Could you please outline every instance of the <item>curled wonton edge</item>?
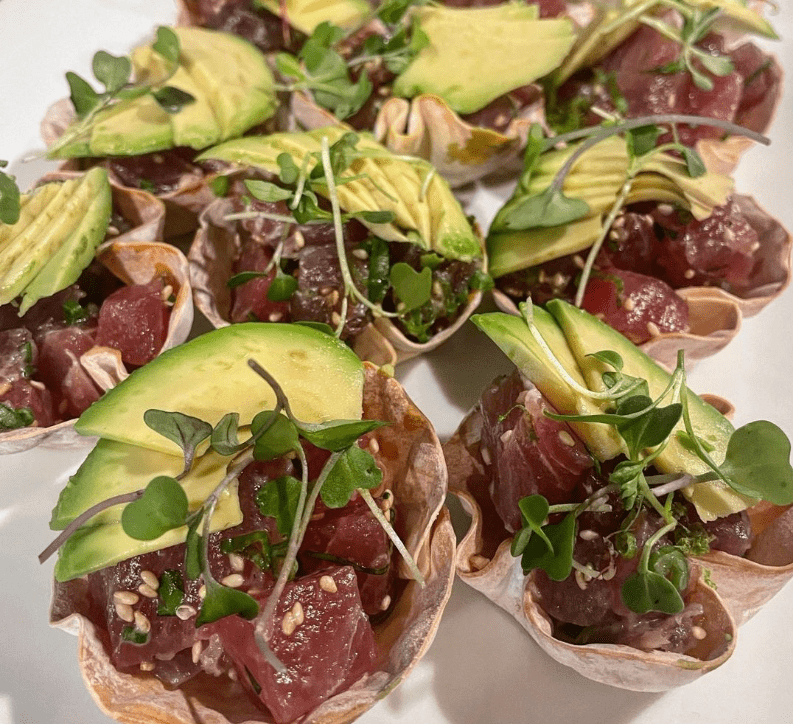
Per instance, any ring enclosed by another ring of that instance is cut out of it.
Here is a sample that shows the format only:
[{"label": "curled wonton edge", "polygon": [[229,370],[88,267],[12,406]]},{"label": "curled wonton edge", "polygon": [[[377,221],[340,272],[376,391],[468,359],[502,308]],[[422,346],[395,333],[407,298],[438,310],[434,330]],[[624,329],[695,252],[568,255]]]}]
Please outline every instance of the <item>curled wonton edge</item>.
[{"label": "curled wonton edge", "polygon": [[[240,252],[239,238],[234,229],[234,224],[223,220],[223,211],[229,203],[223,199],[218,199],[205,209],[199,217],[199,227],[188,254],[191,281],[195,305],[215,328],[230,325],[231,293],[225,283],[232,275],[233,265]],[[352,346],[359,357],[379,365],[399,363],[434,349],[439,346],[459,329],[474,312],[482,300],[482,292],[476,291],[470,293],[466,304],[453,324],[435,335],[427,343],[418,343],[407,338],[389,318],[377,318],[356,337]],[[483,246],[483,240],[476,226],[475,231]],[[483,271],[486,271],[486,258],[483,254]]]},{"label": "curled wonton edge", "polygon": [[[457,496],[471,520],[469,528],[458,544],[455,563],[458,576],[467,584],[478,590],[514,617],[552,658],[601,683],[638,691],[660,691],[686,684],[725,662],[734,650],[737,630],[793,576],[793,506],[776,506],[762,502],[748,511],[759,532],[746,559],[716,551],[694,560],[709,574],[716,590],[704,584],[701,575],[695,593],[706,609],[732,638],[723,652],[705,661],[693,657],[665,652],[646,652],[620,645],[591,644],[576,646],[552,638],[552,623],[532,596],[531,578],[523,575],[519,559],[511,556],[509,535],[501,526],[498,531],[486,530],[483,521],[498,519],[494,510],[487,516],[480,505],[483,496],[488,496],[489,481],[479,450],[482,416],[475,407],[464,419],[444,448],[449,472],[450,492]],[[722,398],[706,396],[708,402],[728,415],[733,407]]]},{"label": "curled wonton edge", "polygon": [[[769,215],[750,197],[735,194],[734,198],[752,226],[758,233],[760,242],[759,255],[762,261],[757,272],[753,288],[746,296],[740,297],[717,287],[689,287],[675,290],[689,305],[690,331],[682,333],[666,333],[654,337],[640,346],[645,353],[668,368],[675,368],[678,349],[685,351],[687,367],[718,352],[737,336],[741,327],[742,319],[756,314],[785,290],[791,281],[791,251],[793,239],[789,233],[779,222]],[[510,297],[494,288],[493,294],[497,307],[505,313],[519,314],[517,307]]]},{"label": "curled wonton edge", "polygon": [[[164,204],[167,213],[163,233],[166,239],[194,231],[197,225],[197,216],[215,197],[209,185],[214,175],[186,173],[180,178],[177,188],[157,196]],[[43,139],[48,147],[59,138],[75,117],[73,107],[69,98],[63,98],[49,107],[41,123],[40,130]],[[60,165],[59,170],[69,172],[81,169],[80,159],[67,159]],[[123,183],[108,168],[108,174],[111,182],[123,187]]]},{"label": "curled wonton edge", "polygon": [[[356,719],[395,687],[421,659],[432,642],[451,591],[454,574],[455,536],[444,504],[447,485],[446,466],[439,441],[430,422],[417,409],[398,382],[370,364],[365,364],[364,413],[369,418],[393,421],[372,434],[389,457],[374,455],[385,464],[383,486],[393,490],[406,545],[413,555],[427,582],[424,588],[409,579],[389,618],[375,626],[378,659],[373,672],[366,675],[348,689],[333,696],[300,720],[305,724],[341,724]],[[237,684],[226,677],[214,678],[210,684],[168,691],[155,676],[118,673],[112,665],[96,627],[82,615],[63,610],[62,585],[55,592],[50,616],[52,624],[79,636],[78,656],[84,680],[99,707],[107,714],[126,724],[225,724],[255,724],[266,721],[265,712],[252,705]],[[64,584],[80,591],[84,578]],[[400,560],[400,576],[407,580],[411,576]]]},{"label": "curled wonton edge", "polygon": [[[126,284],[148,283],[156,276],[160,276],[173,286],[176,299],[171,310],[167,335],[161,352],[185,341],[191,329],[194,312],[187,260],[177,248],[161,242],[132,240],[128,238],[105,242],[97,248],[96,258]],[[48,427],[28,427],[0,432],[0,454],[21,452],[40,445],[57,448],[77,448],[93,444],[94,440],[77,434],[73,428],[75,420],[71,419]],[[126,377],[128,373],[117,350],[106,347],[92,347],[79,358],[84,369],[101,389],[107,390]]]}]

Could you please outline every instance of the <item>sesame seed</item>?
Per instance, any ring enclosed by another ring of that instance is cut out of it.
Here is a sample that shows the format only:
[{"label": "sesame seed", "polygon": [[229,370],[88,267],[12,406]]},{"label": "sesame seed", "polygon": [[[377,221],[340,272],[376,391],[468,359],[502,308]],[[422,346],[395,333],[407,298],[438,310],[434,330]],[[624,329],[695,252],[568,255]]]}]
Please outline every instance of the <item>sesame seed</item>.
[{"label": "sesame seed", "polygon": [[173,293],[173,285],[168,284],[163,287],[161,294],[161,300],[166,303]]},{"label": "sesame seed", "polygon": [[[37,380],[29,380],[29,384],[36,389],[43,391],[46,389],[46,386],[41,382]],[[10,384],[9,387],[10,389]]]},{"label": "sesame seed", "polygon": [[393,505],[394,499],[393,501],[393,496],[384,494],[383,498],[380,505],[381,508],[384,512],[389,510]]},{"label": "sesame seed", "polygon": [[196,615],[197,611],[194,607],[188,604],[184,604],[177,607],[175,612],[177,617],[181,620],[187,620]]},{"label": "sesame seed", "polygon": [[588,583],[584,574],[579,570],[575,570],[574,575],[576,583],[581,590],[586,590]]},{"label": "sesame seed", "polygon": [[441,284],[437,279],[432,284],[432,294],[437,297],[443,297],[443,288]]},{"label": "sesame seed", "polygon": [[751,246],[750,249],[750,253],[754,253],[759,250],[759,249],[761,245],[759,241],[755,241]]},{"label": "sesame seed", "polygon": [[152,159],[155,163],[160,164],[164,163],[165,160],[163,155],[158,153],[152,156]]},{"label": "sesame seed", "polygon": [[664,215],[671,215],[674,211],[674,207],[670,204],[666,203],[662,203],[657,206],[658,212]]},{"label": "sesame seed", "polygon": [[575,446],[575,441],[570,433],[565,430],[561,430],[558,434],[560,441],[565,445],[569,447]]},{"label": "sesame seed", "polygon": [[327,301],[330,306],[334,306],[338,303],[339,299],[339,294],[338,290],[333,289],[327,297]]},{"label": "sesame seed", "polygon": [[724,240],[728,242],[734,241],[736,237],[735,233],[730,227],[724,229],[723,236]]},{"label": "sesame seed", "polygon": [[647,329],[649,334],[654,337],[659,336],[661,332],[658,326],[653,322],[647,322]]},{"label": "sesame seed", "polygon": [[630,297],[628,297],[624,300],[623,305],[624,309],[628,312],[633,312],[636,306],[634,299]]},{"label": "sesame seed", "polygon": [[388,595],[386,595],[382,600],[380,606],[381,611],[385,611],[390,607],[392,598]]},{"label": "sesame seed", "polygon": [[199,599],[203,600],[206,596],[206,587],[205,585],[201,585],[198,592]]},{"label": "sesame seed", "polygon": [[573,256],[573,261],[576,267],[582,270],[585,266],[585,262],[584,258],[577,254]]},{"label": "sesame seed", "polygon": [[397,305],[397,311],[400,312],[404,311],[406,308],[406,304],[403,302],[399,302]]},{"label": "sesame seed", "polygon": [[144,633],[148,633],[151,629],[151,625],[149,620],[144,614],[139,611],[134,611],[134,618],[135,628]]},{"label": "sesame seed", "polygon": [[593,315],[601,321],[605,321],[605,314],[601,312],[599,312]]},{"label": "sesame seed", "polygon": [[615,241],[619,240],[620,236],[619,232],[616,230],[611,230],[609,233],[609,238],[614,241]]},{"label": "sesame seed", "polygon": [[616,574],[616,567],[610,566],[601,576],[602,580],[607,581],[611,580]]},{"label": "sesame seed", "polygon": [[286,636],[290,636],[294,631],[296,627],[296,623],[293,615],[291,612],[287,612],[284,616],[282,620],[282,625],[281,627],[283,632]]},{"label": "sesame seed", "polygon": [[514,434],[514,430],[510,429],[501,434],[500,439],[501,443],[507,444]]},{"label": "sesame seed", "polygon": [[132,622],[134,619],[134,613],[131,606],[127,604],[119,603],[115,603],[115,608],[117,616],[122,620],[126,622]]},{"label": "sesame seed", "polygon": [[114,237],[119,235],[120,233],[119,229],[113,225],[111,223],[107,228],[106,232],[106,236],[110,237]]},{"label": "sesame seed", "polygon": [[146,672],[150,672],[154,670],[155,666],[154,662],[149,661],[145,661],[140,663],[140,670]]},{"label": "sesame seed", "polygon": [[352,251],[352,255],[356,258],[361,260],[365,260],[368,258],[368,254],[366,250],[362,248],[357,248]]},{"label": "sesame seed", "polygon": [[582,540],[589,541],[595,540],[600,535],[595,531],[588,529],[579,532],[579,536]]},{"label": "sesame seed", "polygon": [[702,640],[706,638],[707,634],[706,630],[699,626],[693,626],[691,631],[694,638],[698,640]]},{"label": "sesame seed", "polygon": [[139,595],[131,591],[116,591],[113,595],[113,599],[115,603],[126,604],[131,606],[136,604],[140,599]]},{"label": "sesame seed", "polygon": [[560,271],[553,275],[552,281],[553,285],[558,288],[563,287],[566,283],[567,279]]},{"label": "sesame seed", "polygon": [[332,576],[326,575],[322,575],[319,580],[319,585],[321,589],[329,593],[336,593],[338,589],[335,581]]},{"label": "sesame seed", "polygon": [[485,447],[481,447],[480,452],[482,459],[485,464],[489,466],[492,460],[489,450]]},{"label": "sesame seed", "polygon": [[229,669],[227,673],[229,679],[233,681],[237,681],[237,675],[236,670],[232,669]]},{"label": "sesame seed", "polygon": [[337,326],[339,325],[341,321],[341,317],[339,313],[335,311],[334,311],[331,316],[332,325]]},{"label": "sesame seed", "polygon": [[143,570],[140,574],[142,581],[156,591],[158,589],[160,584],[158,579],[156,575],[152,572],[147,570]]},{"label": "sesame seed", "polygon": [[391,93],[391,89],[390,86],[385,85],[378,88],[378,94],[382,96],[387,96]]},{"label": "sesame seed", "polygon": [[372,437],[368,443],[368,448],[372,454],[377,454],[380,449],[379,443],[376,438]]},{"label": "sesame seed", "polygon": [[692,279],[695,275],[695,270],[693,269],[687,269],[684,273],[684,277],[687,279]]},{"label": "sesame seed", "polygon": [[538,278],[538,282],[541,284],[545,283],[547,280],[547,275],[544,269],[539,270]]},{"label": "sesame seed", "polygon": [[525,296],[522,291],[514,287],[507,287],[502,290],[507,294],[512,297],[521,297]]},{"label": "sesame seed", "polygon": [[0,395],[3,395],[11,389],[11,385],[8,381],[4,383],[0,384]]},{"label": "sesame seed", "polygon": [[295,245],[297,249],[302,249],[305,245],[305,239],[301,231],[295,231],[294,236],[293,235]]},{"label": "sesame seed", "polygon": [[220,582],[225,586],[232,588],[238,588],[244,583],[244,579],[242,575],[238,573],[234,573],[224,577]]},{"label": "sesame seed", "polygon": [[320,289],[320,293],[322,297],[323,296],[327,297],[333,291],[334,291],[333,287],[329,286],[325,286]]},{"label": "sesame seed", "polygon": [[296,626],[301,625],[304,621],[304,611],[301,603],[298,601],[292,606],[291,613],[295,621]]},{"label": "sesame seed", "polygon": [[145,583],[139,586],[137,590],[141,593],[140,594],[148,598],[157,598],[157,591],[147,584]]},{"label": "sesame seed", "polygon": [[238,572],[242,572],[244,568],[244,561],[243,557],[235,553],[230,553],[228,556],[230,565],[233,571]]},{"label": "sesame seed", "polygon": [[193,664],[198,664],[201,656],[203,646],[202,641],[198,640],[194,642],[191,651]]},{"label": "sesame seed", "polygon": [[624,214],[620,214],[615,220],[612,226],[613,228],[620,229],[624,227],[626,220]]},{"label": "sesame seed", "polygon": [[268,316],[268,320],[271,322],[276,322],[280,321],[283,317],[283,313],[281,312],[275,311],[277,312],[271,312]]},{"label": "sesame seed", "polygon": [[490,563],[490,559],[487,558],[481,555],[474,555],[470,557],[469,562],[472,568],[479,570],[483,569],[485,567]]},{"label": "sesame seed", "polygon": [[503,126],[508,123],[510,119],[508,115],[504,113],[500,113],[502,114],[498,114],[494,120],[494,124],[497,126]]}]

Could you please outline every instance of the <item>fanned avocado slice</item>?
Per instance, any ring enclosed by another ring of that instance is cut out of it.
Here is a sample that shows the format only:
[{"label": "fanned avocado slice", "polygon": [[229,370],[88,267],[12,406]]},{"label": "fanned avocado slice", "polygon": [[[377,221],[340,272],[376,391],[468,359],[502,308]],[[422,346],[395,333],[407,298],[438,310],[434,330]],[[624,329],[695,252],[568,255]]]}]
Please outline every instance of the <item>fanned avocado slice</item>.
[{"label": "fanned avocado slice", "polygon": [[307,35],[311,34],[317,26],[323,22],[328,22],[345,29],[357,28],[373,12],[370,4],[364,0],[254,0],[254,4],[268,10],[272,13],[285,19],[291,25]]},{"label": "fanned avocado slice", "polygon": [[132,52],[136,78],[157,85],[157,79],[168,79],[159,85],[172,86],[190,94],[195,99],[172,114],[165,111],[151,95],[144,95],[112,106],[99,112],[88,130],[50,152],[52,159],[88,156],[136,155],[179,146],[201,149],[236,136],[271,117],[277,105],[273,77],[264,56],[255,46],[232,34],[195,27],[173,27],[180,43],[180,66],[169,79],[166,61],[148,45]]},{"label": "fanned avocado slice", "polygon": [[428,36],[429,42],[394,82],[394,96],[412,97],[422,93],[439,95],[458,113],[474,113],[500,96],[545,76],[558,67],[571,48],[575,39],[572,23],[566,19],[539,19],[537,6],[511,2],[491,7],[456,8],[439,5],[426,5],[413,10],[413,23]]},{"label": "fanned avocado slice", "polygon": [[[366,134],[361,134],[356,147],[361,153],[341,176],[362,176],[354,181],[337,185],[337,192],[341,209],[351,213],[366,211],[393,211],[396,220],[387,224],[364,223],[376,235],[388,241],[410,241],[447,258],[469,261],[482,256],[480,242],[446,181],[425,161],[418,159],[406,160],[393,154]],[[331,145],[348,131],[338,127],[329,127],[302,133],[281,133],[264,136],[249,136],[224,143],[201,154],[197,160],[219,160],[243,166],[256,167],[274,174],[279,173],[278,156],[282,153],[290,154],[299,168],[308,155],[307,172],[317,164],[323,135]]]}]

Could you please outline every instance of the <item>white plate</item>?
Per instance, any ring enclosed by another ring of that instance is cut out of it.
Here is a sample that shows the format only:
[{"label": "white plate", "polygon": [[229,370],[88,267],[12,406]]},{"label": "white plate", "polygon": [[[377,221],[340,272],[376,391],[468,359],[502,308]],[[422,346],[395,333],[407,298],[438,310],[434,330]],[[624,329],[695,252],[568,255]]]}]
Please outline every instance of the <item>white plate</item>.
[{"label": "white plate", "polygon": [[[361,724],[467,724],[521,722],[556,723],[667,724],[671,722],[736,724],[791,721],[793,705],[789,668],[793,655],[793,587],[788,587],[741,630],[736,654],[726,665],[694,684],[663,695],[628,692],[592,683],[547,658],[509,616],[458,582],[431,650],[409,679],[361,719]],[[0,459],[0,724],[98,724],[110,721],[97,710],[82,684],[76,663],[76,640],[46,625],[52,563],[40,567],[35,557],[52,538],[47,522],[58,492],[83,455],[38,449]],[[156,25],[174,21],[175,9],[169,0],[2,0],[0,8],[0,152],[25,188],[53,165],[39,161],[21,161],[42,148],[37,127],[48,105],[68,93],[63,74],[69,69],[89,78],[91,56],[100,48],[121,55],[148,36]],[[740,337],[718,356],[701,364],[690,379],[693,388],[726,396],[736,404],[739,423],[763,417],[773,420],[793,437],[793,292],[788,293],[755,318],[746,321]],[[486,383],[508,365],[493,346],[470,328],[424,360],[407,364],[397,373],[414,398],[433,420],[442,438],[447,439]],[[793,94],[789,81],[787,95],[772,131],[773,147],[754,149],[741,165],[737,184],[793,229]],[[774,24],[785,40],[773,47],[789,70],[793,67],[793,8],[784,2]],[[488,214],[488,194],[480,194],[476,211]]]}]

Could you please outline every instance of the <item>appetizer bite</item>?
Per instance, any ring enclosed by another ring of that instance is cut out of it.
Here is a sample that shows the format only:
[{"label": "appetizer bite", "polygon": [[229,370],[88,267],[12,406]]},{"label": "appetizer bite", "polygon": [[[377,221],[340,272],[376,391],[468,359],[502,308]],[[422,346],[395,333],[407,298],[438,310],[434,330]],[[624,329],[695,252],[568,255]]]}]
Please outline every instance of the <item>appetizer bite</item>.
[{"label": "appetizer bite", "polygon": [[380,364],[394,363],[436,347],[462,325],[481,300],[481,290],[489,285],[481,239],[445,182],[426,161],[394,155],[369,137],[331,127],[308,132],[243,138],[208,150],[199,159],[232,164],[228,195],[212,204],[201,217],[201,226],[189,254],[196,305],[215,327],[246,321],[308,321],[326,324],[363,358]]},{"label": "appetizer bite", "polygon": [[58,174],[45,178],[32,192],[20,196],[14,223],[0,223],[0,359],[0,453],[17,452],[43,442],[73,445],[82,441],[70,430],[75,418],[111,386],[164,349],[186,340],[192,322],[193,310],[186,259],[177,249],[154,241],[162,230],[164,211],[160,202],[143,192],[110,186],[105,169],[95,168],[84,174]]},{"label": "appetizer bite", "polygon": [[453,579],[454,536],[445,508],[446,470],[436,433],[393,378],[360,360],[339,340],[304,325],[245,324],[212,331],[168,352],[129,377],[82,416],[77,430],[101,439],[59,497],[50,526],[63,531],[41,558],[60,548],[51,618],[54,624],[80,633],[79,657],[85,680],[103,710],[123,722],[236,722],[351,721],[393,688],[422,656],[433,637]]},{"label": "appetizer bite", "polygon": [[671,375],[622,336],[596,318],[558,299],[543,308],[523,306],[524,318],[502,314],[478,315],[473,320],[519,367],[515,374],[494,381],[445,447],[452,487],[473,519],[458,549],[457,566],[460,577],[514,615],[551,657],[600,682],[628,689],[658,691],[686,683],[725,662],[735,646],[736,626],[776,592],[793,572],[793,537],[788,533],[793,487],[789,440],[777,426],[762,420],[736,429],[716,408],[687,389],[682,358]]},{"label": "appetizer bite", "polygon": [[245,40],[230,34],[198,28],[159,28],[155,42],[135,49],[129,57],[115,57],[101,50],[94,57],[93,70],[104,91],[98,93],[87,81],[72,73],[66,74],[72,96],[53,105],[42,125],[42,134],[49,147],[48,158],[69,160],[67,168],[83,168],[98,165],[106,167],[112,179],[126,186],[145,189],[164,199],[168,207],[168,236],[194,230],[197,214],[213,197],[206,185],[207,170],[194,162],[198,151],[230,138],[234,138],[262,124],[274,114],[277,106],[273,77],[263,55]]},{"label": "appetizer bite", "polygon": [[[682,345],[690,361],[714,353],[736,335],[742,315],[755,314],[790,283],[790,234],[749,198],[734,194],[730,177],[708,169],[697,151],[675,141],[657,145],[657,140],[670,126],[674,134],[682,121],[713,123],[761,141],[766,139],[732,125],[691,116],[667,115],[636,119],[545,139],[539,127],[534,127],[526,153],[524,171],[513,194],[496,215],[488,234],[488,259],[497,288],[496,299],[503,310],[517,313],[517,303],[529,295],[538,303],[561,297],[595,314],[668,366],[674,366],[677,349]],[[570,142],[566,147],[553,147],[560,141]]]}]

